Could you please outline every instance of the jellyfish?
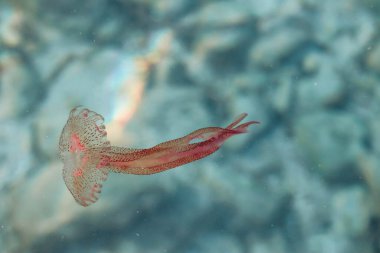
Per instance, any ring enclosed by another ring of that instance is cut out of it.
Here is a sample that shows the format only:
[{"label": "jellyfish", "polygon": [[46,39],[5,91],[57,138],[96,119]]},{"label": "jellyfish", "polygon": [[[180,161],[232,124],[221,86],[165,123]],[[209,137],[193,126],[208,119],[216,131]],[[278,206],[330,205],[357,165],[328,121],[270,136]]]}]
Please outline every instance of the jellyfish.
[{"label": "jellyfish", "polygon": [[63,178],[66,185],[76,201],[83,206],[88,206],[96,202],[99,198],[103,184],[106,180],[110,172],[140,175],[147,175],[157,173],[183,165],[203,158],[217,151],[227,139],[234,135],[239,134],[246,133],[249,125],[259,123],[256,121],[251,121],[238,125],[248,115],[245,113],[241,114],[229,125],[225,128],[217,127],[209,127],[199,129],[183,137],[161,143],[150,148],[140,149],[112,146],[107,139],[107,133],[104,124],[104,119],[100,114],[83,107],[76,107],[71,110],[68,120],[62,131],[59,142],[59,155],[64,164],[63,169]]}]

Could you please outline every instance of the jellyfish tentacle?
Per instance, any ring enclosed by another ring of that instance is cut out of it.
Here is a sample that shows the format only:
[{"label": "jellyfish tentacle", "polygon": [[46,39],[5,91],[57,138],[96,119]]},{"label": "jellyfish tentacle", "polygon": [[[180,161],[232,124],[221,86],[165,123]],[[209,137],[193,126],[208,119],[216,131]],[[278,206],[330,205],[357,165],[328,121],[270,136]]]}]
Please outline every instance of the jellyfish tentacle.
[{"label": "jellyfish tentacle", "polygon": [[[210,127],[197,130],[181,138],[162,143],[150,148],[140,150],[126,154],[122,152],[117,152],[118,147],[111,147],[111,151],[109,154],[110,160],[109,167],[111,171],[124,173],[144,175],[158,173],[205,157],[217,151],[224,142],[233,135],[244,133],[246,132],[249,125],[259,123],[254,121],[251,121],[237,126],[233,129],[234,124],[230,124],[228,128]],[[196,143],[191,143],[191,141],[198,138],[204,140]],[[242,118],[237,120],[240,122]]]}]

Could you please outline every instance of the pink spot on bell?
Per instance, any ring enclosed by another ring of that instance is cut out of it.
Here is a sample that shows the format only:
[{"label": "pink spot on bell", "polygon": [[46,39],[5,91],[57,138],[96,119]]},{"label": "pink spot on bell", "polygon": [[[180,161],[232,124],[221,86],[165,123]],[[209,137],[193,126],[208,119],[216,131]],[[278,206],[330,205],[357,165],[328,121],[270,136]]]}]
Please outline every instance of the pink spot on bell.
[{"label": "pink spot on bell", "polygon": [[75,134],[72,134],[70,141],[70,152],[83,151],[86,149],[84,145],[81,142],[78,136],[74,133]]},{"label": "pink spot on bell", "polygon": [[83,170],[79,168],[77,169],[73,172],[73,176],[76,177],[84,176],[83,175]]}]

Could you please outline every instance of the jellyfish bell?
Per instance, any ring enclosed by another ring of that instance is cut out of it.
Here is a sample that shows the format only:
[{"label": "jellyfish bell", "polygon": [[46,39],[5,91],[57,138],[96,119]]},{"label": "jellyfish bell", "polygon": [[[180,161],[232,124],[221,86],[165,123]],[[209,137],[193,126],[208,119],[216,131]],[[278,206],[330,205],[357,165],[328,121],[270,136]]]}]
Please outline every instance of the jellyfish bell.
[{"label": "jellyfish bell", "polygon": [[70,113],[69,118],[62,131],[59,143],[59,155],[64,164],[63,171],[63,177],[66,185],[77,202],[82,205],[86,206],[97,201],[102,187],[102,183],[107,179],[108,173],[107,164],[108,159],[105,152],[110,149],[110,144],[107,140],[107,134],[103,122],[103,116],[82,107],[76,107]]}]

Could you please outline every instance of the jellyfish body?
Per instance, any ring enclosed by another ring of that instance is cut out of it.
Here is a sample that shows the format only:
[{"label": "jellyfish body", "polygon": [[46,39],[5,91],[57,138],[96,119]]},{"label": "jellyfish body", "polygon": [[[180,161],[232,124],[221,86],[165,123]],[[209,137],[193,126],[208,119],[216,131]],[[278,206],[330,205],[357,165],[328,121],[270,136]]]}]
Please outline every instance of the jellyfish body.
[{"label": "jellyfish body", "polygon": [[[232,136],[237,134],[246,133],[248,125],[259,123],[255,121],[251,121],[238,125],[248,114],[242,114],[232,123],[225,128],[215,127],[211,127],[199,129],[181,138],[168,141],[146,149],[135,149],[111,146],[107,138],[107,134],[105,130],[104,121],[102,116],[86,108],[76,107],[71,112],[68,120],[62,131],[59,143],[59,151],[60,157],[64,164],[63,171],[63,177],[66,185],[77,202],[83,206],[87,206],[97,201],[99,197],[103,183],[107,178],[109,172],[126,173],[130,174],[145,175],[157,173],[203,158],[217,151],[226,140]],[[201,140],[197,142],[193,141]]]}]

